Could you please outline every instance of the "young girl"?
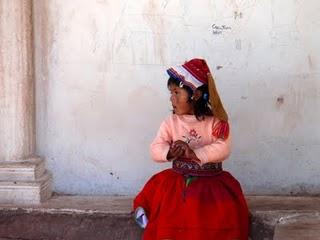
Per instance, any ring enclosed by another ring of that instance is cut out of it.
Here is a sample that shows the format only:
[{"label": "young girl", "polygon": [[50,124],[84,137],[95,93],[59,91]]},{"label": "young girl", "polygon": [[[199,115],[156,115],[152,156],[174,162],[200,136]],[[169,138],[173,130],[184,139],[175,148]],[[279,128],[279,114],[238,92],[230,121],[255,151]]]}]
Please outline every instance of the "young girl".
[{"label": "young girl", "polygon": [[229,132],[228,117],[221,102],[208,67],[204,59],[193,59],[180,66],[172,67],[167,70],[169,78],[167,85],[171,95],[170,99],[173,107],[173,114],[163,121],[156,137],[151,145],[151,155],[155,162],[172,162],[172,168],[162,171],[151,178],[134,200],[134,207],[136,220],[140,226],[145,227],[143,238],[145,240],[169,239],[174,240],[248,240],[248,209],[239,182],[229,173],[222,170],[222,162],[230,155],[231,136]]}]

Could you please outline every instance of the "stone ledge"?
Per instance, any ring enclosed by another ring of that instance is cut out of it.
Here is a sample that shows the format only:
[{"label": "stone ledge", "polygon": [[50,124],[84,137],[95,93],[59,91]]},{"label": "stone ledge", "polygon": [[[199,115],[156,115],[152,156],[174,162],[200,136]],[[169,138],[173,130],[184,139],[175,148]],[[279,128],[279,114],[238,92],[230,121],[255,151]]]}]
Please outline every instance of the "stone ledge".
[{"label": "stone ledge", "polygon": [[[0,239],[49,239],[104,240],[121,240],[119,239],[131,240],[140,239],[142,232],[135,224],[130,214],[132,198],[128,197],[64,196],[58,196],[56,195],[46,202],[38,205],[20,205],[0,204]],[[278,240],[295,239],[319,239],[314,237],[319,233],[320,197],[251,196],[247,196],[247,199],[251,214],[251,240],[263,240],[274,239]]]},{"label": "stone ledge", "polygon": [[46,171],[41,177],[34,181],[0,181],[0,204],[10,203],[21,204],[37,204],[50,198],[52,193],[51,187],[52,185],[52,177],[50,173]]},{"label": "stone ledge", "polygon": [[33,157],[23,160],[10,161],[6,162],[0,162],[0,181],[35,181],[42,176],[45,172],[45,166],[44,161],[40,160],[42,159],[38,157]]},{"label": "stone ledge", "polygon": [[269,239],[280,240],[318,240],[320,235],[320,197],[286,196],[248,196],[247,199],[251,215],[251,234],[253,240],[265,240]]},{"label": "stone ledge", "polygon": [[50,173],[45,169],[45,164],[41,157],[33,156],[28,158],[20,160],[12,161],[0,162],[0,203],[29,204],[37,204],[50,198],[52,194],[52,177]]}]

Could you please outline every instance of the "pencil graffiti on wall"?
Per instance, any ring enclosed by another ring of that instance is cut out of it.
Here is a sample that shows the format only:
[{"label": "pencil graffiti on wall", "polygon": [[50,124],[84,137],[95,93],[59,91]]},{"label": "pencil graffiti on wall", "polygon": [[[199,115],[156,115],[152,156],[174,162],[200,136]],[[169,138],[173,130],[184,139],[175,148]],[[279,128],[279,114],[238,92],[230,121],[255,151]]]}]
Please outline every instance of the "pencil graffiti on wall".
[{"label": "pencil graffiti on wall", "polygon": [[223,33],[224,31],[228,31],[232,29],[230,28],[232,27],[224,25],[220,25],[212,24],[212,32],[214,35],[218,35]]}]

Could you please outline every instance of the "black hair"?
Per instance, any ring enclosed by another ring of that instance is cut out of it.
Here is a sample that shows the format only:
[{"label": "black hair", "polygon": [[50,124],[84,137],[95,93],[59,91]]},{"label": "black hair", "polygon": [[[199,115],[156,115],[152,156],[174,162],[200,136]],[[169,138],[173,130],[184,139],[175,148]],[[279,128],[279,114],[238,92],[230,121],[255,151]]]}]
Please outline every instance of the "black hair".
[{"label": "black hair", "polygon": [[[210,107],[209,98],[208,85],[205,84],[197,88],[201,93],[200,99],[196,100],[192,99],[193,94],[193,90],[188,86],[184,84],[183,84],[182,88],[186,90],[188,92],[188,96],[189,96],[188,102],[192,103],[194,112],[194,114],[199,121],[203,120],[206,116],[212,116],[211,105]],[[181,80],[171,77],[170,77],[167,82],[168,89],[170,85],[174,85],[180,87],[181,81]]]}]

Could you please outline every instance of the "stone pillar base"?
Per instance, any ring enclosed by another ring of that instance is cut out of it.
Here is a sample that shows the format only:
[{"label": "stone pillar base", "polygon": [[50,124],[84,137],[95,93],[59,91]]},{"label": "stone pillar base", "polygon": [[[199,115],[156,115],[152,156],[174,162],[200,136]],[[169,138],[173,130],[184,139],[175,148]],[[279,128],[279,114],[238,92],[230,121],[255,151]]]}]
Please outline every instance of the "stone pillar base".
[{"label": "stone pillar base", "polygon": [[34,157],[26,160],[10,162],[0,162],[0,203],[21,204],[38,204],[50,198],[52,194],[52,177],[50,173],[46,171],[44,163],[40,158]]}]

